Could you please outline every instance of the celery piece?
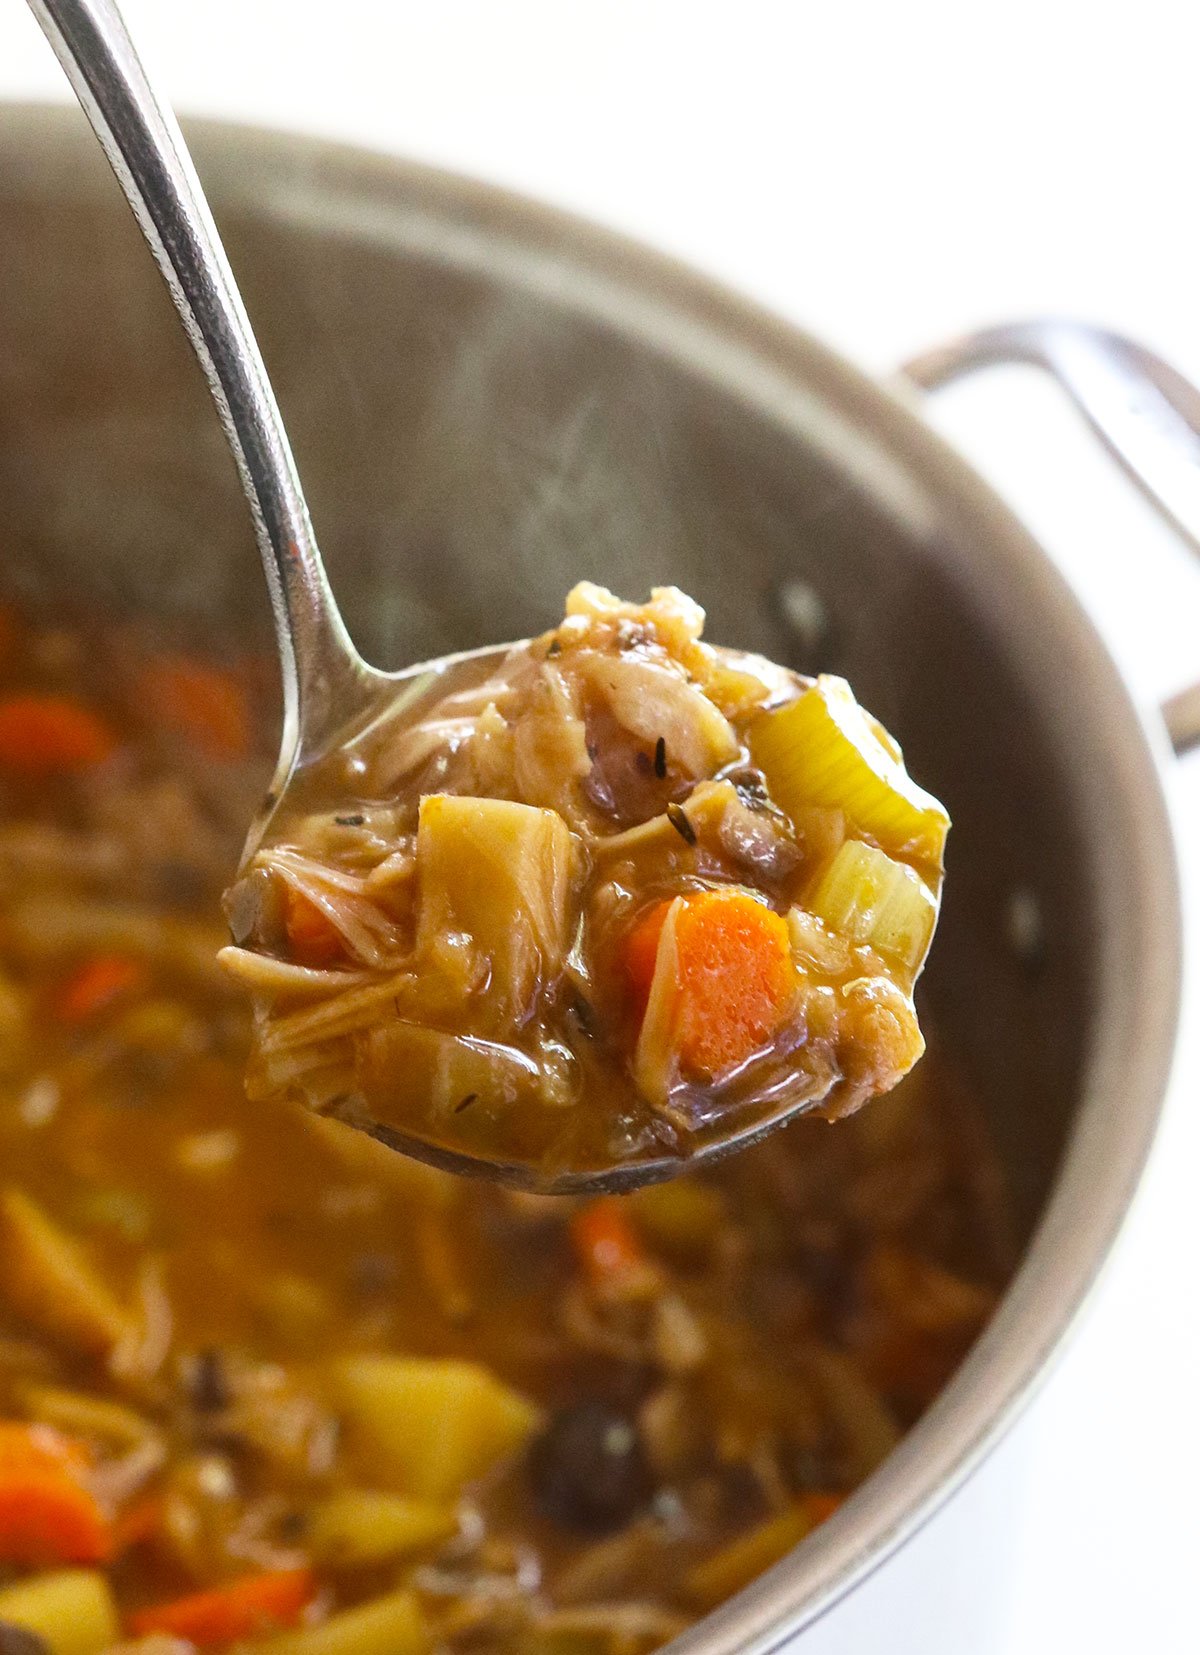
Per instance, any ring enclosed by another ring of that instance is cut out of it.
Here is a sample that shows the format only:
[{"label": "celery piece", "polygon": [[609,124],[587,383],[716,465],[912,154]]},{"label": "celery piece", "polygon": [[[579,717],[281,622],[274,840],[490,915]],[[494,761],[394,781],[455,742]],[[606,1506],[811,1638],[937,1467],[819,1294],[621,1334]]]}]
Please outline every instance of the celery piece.
[{"label": "celery piece", "polygon": [[850,840],[843,845],[821,875],[806,907],[834,932],[857,944],[867,944],[889,963],[901,967],[910,986],[926,957],[937,917],[937,899],[915,871],[862,841]]},{"label": "celery piece", "polygon": [[0,1590],[0,1624],[9,1624],[34,1633],[44,1641],[52,1655],[99,1655],[117,1641],[119,1631],[114,1601],[106,1577],[96,1570],[72,1569],[37,1575]]},{"label": "celery piece", "polygon": [[333,1380],[340,1397],[350,1450],[373,1480],[406,1495],[432,1502],[457,1499],[466,1485],[518,1450],[537,1424],[537,1409],[483,1366],[462,1360],[362,1355],[338,1362]]},{"label": "celery piece", "polygon": [[320,1502],[312,1512],[306,1535],[306,1547],[315,1561],[334,1566],[375,1564],[407,1555],[449,1538],[457,1531],[457,1516],[451,1504],[412,1499],[401,1495],[365,1489],[345,1489]]},{"label": "celery piece", "polygon": [[567,926],[573,839],[562,818],[551,811],[511,801],[433,794],[421,799],[416,851],[419,894],[418,948],[435,959],[449,937],[466,933],[489,970],[487,1004],[502,1027],[525,1016],[541,979],[560,970],[568,947]]},{"label": "celery piece", "polygon": [[773,1517],[738,1538],[693,1568],[685,1579],[684,1588],[688,1599],[700,1609],[712,1609],[749,1584],[763,1572],[781,1559],[805,1538],[814,1525],[811,1517],[801,1505]]},{"label": "celery piece", "polygon": [[424,1655],[430,1646],[430,1639],[418,1601],[412,1591],[400,1590],[337,1613],[320,1625],[281,1634],[237,1647],[255,1655]]},{"label": "celery piece", "polygon": [[80,1245],[21,1191],[11,1188],[0,1194],[0,1296],[24,1319],[44,1333],[79,1351],[104,1354],[130,1335],[135,1323],[94,1269]]},{"label": "celery piece", "polygon": [[910,779],[893,742],[859,705],[846,681],[825,674],[793,701],[761,715],[750,728],[750,744],[754,761],[766,775],[774,799],[787,813],[799,815],[812,806],[842,809],[851,823],[894,853],[906,852],[940,867],[949,818],[944,806]]}]

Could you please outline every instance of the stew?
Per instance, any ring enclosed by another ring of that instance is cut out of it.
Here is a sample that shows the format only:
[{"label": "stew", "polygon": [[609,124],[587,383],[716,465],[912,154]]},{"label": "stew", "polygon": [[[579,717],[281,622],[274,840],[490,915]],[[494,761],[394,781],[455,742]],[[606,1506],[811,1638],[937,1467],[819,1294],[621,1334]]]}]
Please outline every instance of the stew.
[{"label": "stew", "polygon": [[197,662],[125,628],[73,630],[4,612],[0,643],[0,1649],[26,1655],[176,1654],[226,1648],[299,1655],[641,1655],[736,1590],[833,1513],[934,1398],[988,1317],[1008,1267],[1003,1201],[980,1122],[943,1043],[894,1092],[834,1129],[805,1118],[730,1162],[616,1199],[545,1198],[448,1177],[273,1092],[248,1105],[242,1086],[252,1029],[242,993],[214,961],[224,933],[218,897],[270,758],[255,732],[271,725],[270,667]]},{"label": "stew", "polygon": [[646,1177],[676,1170],[700,1148],[746,1139],[803,1105],[841,1116],[894,1085],[924,1050],[910,993],[935,929],[947,814],[907,776],[898,748],[837,678],[802,679],[763,660],[701,643],[703,611],[675,589],[660,589],[641,607],[588,584],[572,591],[561,626],[510,651],[499,668],[467,662],[305,773],[227,901],[236,941],[223,961],[253,992],[257,1011],[251,1097],[295,1096],[383,1137],[536,1173],[540,1187],[567,1188],[578,1174],[615,1167]]}]

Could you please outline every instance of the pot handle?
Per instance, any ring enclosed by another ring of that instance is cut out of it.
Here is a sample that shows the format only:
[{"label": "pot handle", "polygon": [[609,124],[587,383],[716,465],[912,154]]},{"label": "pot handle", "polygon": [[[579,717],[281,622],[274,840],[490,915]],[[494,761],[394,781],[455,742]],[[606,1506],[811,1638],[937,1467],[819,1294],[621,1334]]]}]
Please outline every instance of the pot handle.
[{"label": "pot handle", "polygon": [[[933,390],[985,367],[1018,364],[1033,365],[1050,374],[1075,405],[1099,439],[1149,501],[1192,550],[1200,556],[1200,390],[1150,350],[1118,334],[1073,320],[1035,319],[992,327],[957,338],[908,360],[902,372],[923,389]],[[1200,745],[1200,686],[1200,681],[1167,699],[1162,710],[1172,744],[1178,754]]]}]

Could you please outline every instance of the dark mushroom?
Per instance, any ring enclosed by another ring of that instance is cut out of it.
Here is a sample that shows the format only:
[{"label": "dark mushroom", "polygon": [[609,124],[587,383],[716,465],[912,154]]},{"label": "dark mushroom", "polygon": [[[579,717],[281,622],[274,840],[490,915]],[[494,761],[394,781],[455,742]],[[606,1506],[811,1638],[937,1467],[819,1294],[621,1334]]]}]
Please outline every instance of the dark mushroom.
[{"label": "dark mushroom", "polygon": [[628,1414],[604,1401],[593,1399],[560,1411],[530,1449],[528,1467],[535,1502],[543,1515],[565,1529],[597,1536],[621,1528],[643,1509],[653,1494],[653,1477],[636,1423]]}]

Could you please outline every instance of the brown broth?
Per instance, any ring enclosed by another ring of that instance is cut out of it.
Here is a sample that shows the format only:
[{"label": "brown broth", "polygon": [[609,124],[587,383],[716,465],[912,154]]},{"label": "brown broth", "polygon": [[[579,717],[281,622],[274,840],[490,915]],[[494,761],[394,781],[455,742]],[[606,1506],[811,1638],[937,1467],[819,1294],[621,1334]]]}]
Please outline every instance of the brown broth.
[{"label": "brown broth", "polygon": [[[119,1522],[150,1496],[159,1515],[106,1568],[121,1613],[260,1571],[314,1563],[319,1594],[307,1614],[315,1621],[400,1587],[412,1590],[429,1638],[465,1650],[617,1655],[654,1647],[766,1564],[845,1498],[932,1400],[986,1320],[1009,1266],[994,1168],[949,1053],[938,1044],[908,1081],[844,1124],[804,1119],[733,1161],[607,1206],[513,1194],[424,1169],[288,1101],[244,1096],[250,1013],[211,961],[221,937],[218,902],[264,761],[213,709],[224,695],[193,695],[187,718],[140,691],[154,649],[129,634],[55,634],[12,618],[0,685],[0,723],[14,694],[67,694],[103,718],[116,742],[104,759],[30,779],[4,763],[0,836],[0,1134],[5,1186],[34,1200],[132,1319],[132,1349],[97,1352],[64,1333],[48,1305],[15,1295],[0,1256],[0,1412],[11,1419],[47,1418],[87,1442],[106,1515]],[[530,1439],[453,1492],[456,1534],[366,1567],[312,1557],[313,1513],[338,1489],[396,1486],[355,1443],[335,1374],[352,1353],[464,1358],[482,1365],[540,1411]],[[47,1388],[132,1409],[158,1456],[64,1417],[44,1400]],[[72,1019],[63,1010],[98,957],[135,966],[124,988]],[[586,1240],[599,1222],[632,1239],[634,1255],[609,1268]],[[253,723],[258,669],[245,667],[221,680]],[[37,1571],[0,1558],[11,1580]]]}]

